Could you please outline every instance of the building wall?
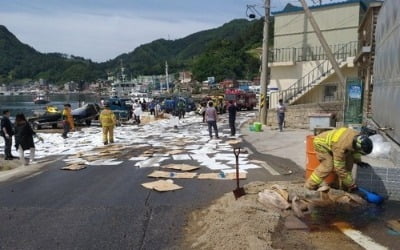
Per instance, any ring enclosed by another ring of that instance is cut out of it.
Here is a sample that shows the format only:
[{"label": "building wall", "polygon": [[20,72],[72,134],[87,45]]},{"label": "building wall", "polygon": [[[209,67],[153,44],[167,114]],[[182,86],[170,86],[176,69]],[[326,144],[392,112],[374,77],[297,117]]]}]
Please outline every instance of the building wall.
[{"label": "building wall", "polygon": [[[316,102],[324,102],[324,94],[325,86],[328,85],[338,85],[339,81],[338,75],[334,74],[333,74],[324,81],[324,82],[317,86],[308,93],[298,100],[295,104],[307,103]],[[356,67],[345,67],[341,69],[343,74],[346,78],[356,78],[358,75],[358,71]],[[339,98],[342,96],[336,96]]]},{"label": "building wall", "polygon": [[[273,88],[278,88],[279,90],[283,90],[289,87],[293,84],[299,79],[314,69],[318,65],[324,61],[308,61],[306,62],[298,62],[291,66],[276,66],[272,67],[271,73],[271,77],[270,82],[268,87]],[[346,76],[353,77],[357,76],[357,71],[353,64],[348,66],[342,69],[342,73]],[[332,79],[329,78],[330,82]]]},{"label": "building wall", "polygon": [[[268,88],[277,88],[280,90],[285,90],[293,84],[300,78],[308,73],[316,67],[321,61],[310,61],[308,62],[298,62],[292,66],[281,66],[273,67],[271,71],[271,79]],[[340,82],[336,74],[333,74],[312,90],[297,101],[296,100],[296,104],[305,103],[316,102],[320,102],[324,101],[324,89],[318,86],[322,85]],[[342,74],[347,78],[352,78],[357,77],[358,73],[358,69],[351,64],[347,64],[349,65],[342,68]],[[269,107],[275,108],[279,98],[277,94],[271,94],[270,99]]]},{"label": "building wall", "polygon": [[[341,44],[357,40],[358,36],[357,32],[360,20],[360,3],[355,3],[351,4],[329,6],[322,8],[311,9],[312,13],[322,32],[328,44]],[[275,14],[275,21],[274,48],[300,48],[316,46],[320,46],[320,43],[314,32],[312,27],[303,11],[298,12]]]},{"label": "building wall", "polygon": [[376,48],[374,66],[374,81],[372,99],[372,116],[375,122],[381,127],[390,128],[385,131],[393,140],[400,144],[400,118],[399,114],[400,100],[400,27],[400,16],[398,12],[399,0],[386,0],[379,13],[376,29]]},{"label": "building wall", "polygon": [[[287,107],[287,111],[285,114],[285,123],[286,127],[295,128],[309,128],[309,115],[317,113],[331,113],[335,115],[335,122],[343,122],[343,102],[330,102],[328,103],[316,103],[296,105],[291,105]],[[267,115],[267,125],[277,127],[277,120],[276,109],[269,109]]]},{"label": "building wall", "polygon": [[[310,9],[312,12],[328,44],[334,47],[338,44],[340,49],[343,45],[358,40],[358,28],[360,21],[360,17],[362,10],[359,2],[341,5],[337,4],[329,6]],[[321,46],[319,41],[316,36],[314,31],[303,11],[279,13],[275,15],[274,49],[281,49],[302,48],[296,51],[295,57],[302,57],[301,53],[308,48],[314,48],[313,53],[321,50]],[[268,88],[276,88],[280,91],[285,90],[301,78],[313,70],[318,65],[325,60],[301,61],[296,61],[300,58],[293,58],[293,63],[276,63],[271,65],[271,76]],[[319,100],[324,97],[314,95],[320,95],[322,91],[314,91],[303,98],[302,103],[312,100]],[[357,76],[356,69],[342,71],[345,77],[352,77]],[[271,97],[270,107],[274,107],[275,101]],[[327,78],[331,82],[336,80]]]}]

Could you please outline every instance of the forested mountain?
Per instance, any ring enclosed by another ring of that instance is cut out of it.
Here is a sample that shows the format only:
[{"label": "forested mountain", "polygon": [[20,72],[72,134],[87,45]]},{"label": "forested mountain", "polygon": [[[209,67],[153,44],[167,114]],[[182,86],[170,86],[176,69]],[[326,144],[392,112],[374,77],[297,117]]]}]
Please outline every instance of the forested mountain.
[{"label": "forested mountain", "polygon": [[0,25],[0,83],[13,81],[23,79],[33,79],[33,80],[41,78],[46,79],[52,82],[58,82],[83,79],[96,79],[97,74],[103,74],[101,71],[97,70],[96,65],[90,61],[77,57],[68,58],[64,55],[57,53],[52,53],[44,54],[37,51],[31,47],[20,42],[13,34],[8,31],[6,27]]},{"label": "forested mountain", "polygon": [[0,83],[5,83],[23,79],[35,79],[43,78],[55,83],[61,83],[72,80],[76,81],[81,80],[90,81],[101,78],[105,78],[108,72],[118,72],[122,61],[127,74],[135,76],[146,74],[165,74],[165,60],[169,65],[169,72],[177,72],[181,70],[191,70],[197,80],[203,80],[208,76],[214,76],[219,80],[226,78],[250,78],[258,74],[259,64],[259,59],[248,51],[261,46],[263,20],[250,21],[243,19],[238,19],[225,24],[219,28],[198,32],[181,39],[173,40],[160,39],[140,46],[129,53],[121,55],[112,60],[102,63],[95,63],[82,57],[70,56],[58,53],[40,53],[28,45],[22,43],[5,27],[0,25]]}]

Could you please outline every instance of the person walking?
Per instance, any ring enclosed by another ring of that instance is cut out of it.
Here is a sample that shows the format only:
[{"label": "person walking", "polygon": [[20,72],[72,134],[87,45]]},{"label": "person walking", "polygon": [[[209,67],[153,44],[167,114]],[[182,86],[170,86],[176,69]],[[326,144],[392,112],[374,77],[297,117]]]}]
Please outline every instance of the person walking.
[{"label": "person walking", "polygon": [[217,121],[217,112],[215,108],[213,106],[213,102],[209,101],[208,106],[205,112],[205,118],[207,122],[210,139],[212,139],[213,138],[212,133],[212,127],[214,130],[216,138],[219,138],[218,134]]},{"label": "person walking", "polygon": [[1,120],[1,124],[0,128],[1,128],[0,134],[4,139],[5,143],[4,152],[4,156],[5,160],[12,160],[18,157],[13,157],[11,153],[12,141],[12,136],[14,135],[14,131],[13,126],[9,118],[10,114],[9,110],[4,110],[3,112],[3,116]]},{"label": "person walking", "polygon": [[155,115],[155,104],[154,100],[152,101],[148,104],[149,112],[150,110],[150,115]]},{"label": "person walking", "polygon": [[72,130],[73,132],[75,128],[74,125],[74,120],[72,114],[71,105],[69,104],[64,104],[64,109],[62,113],[63,123],[64,130],[62,136],[64,139],[68,138],[68,133]]},{"label": "person walking", "polygon": [[279,129],[281,133],[283,131],[283,127],[285,116],[286,108],[284,104],[283,103],[283,99],[279,99],[279,102],[277,108],[277,114]]},{"label": "person walking", "polygon": [[[33,136],[35,136],[39,138],[40,142],[44,140],[40,137],[38,137],[29,124],[26,119],[23,113],[16,115],[15,124],[15,142],[16,150],[18,151],[20,159],[23,165],[34,164],[36,163],[34,159],[35,159],[35,146],[33,138]],[[30,160],[26,161],[24,155],[24,151],[29,149],[30,151],[29,159]]]},{"label": "person walking", "polygon": [[185,108],[186,104],[184,100],[180,99],[177,104],[177,111],[179,119],[184,118],[185,114]]},{"label": "person walking", "polygon": [[373,144],[370,138],[366,135],[362,135],[357,131],[350,128],[341,128],[323,132],[315,137],[313,143],[320,164],[313,172],[307,180],[305,184],[305,187],[311,190],[315,190],[321,186],[326,186],[324,180],[333,170],[338,175],[341,185],[349,191],[357,190],[357,186],[352,177],[352,170],[354,162],[361,167],[367,167],[370,165],[361,161],[361,155],[366,155],[371,153],[373,149]]},{"label": "person walking", "polygon": [[140,124],[141,122],[140,117],[142,114],[142,106],[136,98],[134,105],[133,104],[133,109],[134,119],[136,124]]},{"label": "person walking", "polygon": [[207,122],[205,120],[205,118],[206,105],[207,105],[206,103],[202,103],[200,104],[201,106],[199,113],[202,115],[202,121],[203,123]]},{"label": "person walking", "polygon": [[233,100],[230,100],[229,103],[228,109],[229,121],[229,125],[231,132],[231,136],[235,136],[236,132],[235,121],[236,120],[237,108]]},{"label": "person walking", "polygon": [[116,124],[116,119],[115,115],[110,109],[109,105],[105,103],[104,109],[100,114],[100,115],[99,119],[102,127],[102,137],[104,145],[106,145],[109,143],[113,143],[114,141],[114,128]]},{"label": "person walking", "polygon": [[159,102],[157,101],[155,105],[155,114],[154,112],[155,118],[158,118],[161,112],[161,106]]}]

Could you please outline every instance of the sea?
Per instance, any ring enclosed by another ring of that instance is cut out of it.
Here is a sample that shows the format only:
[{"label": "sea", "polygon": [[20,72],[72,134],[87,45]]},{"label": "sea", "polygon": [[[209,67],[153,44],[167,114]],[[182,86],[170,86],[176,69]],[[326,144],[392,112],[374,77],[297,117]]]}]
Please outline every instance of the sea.
[{"label": "sea", "polygon": [[60,111],[63,109],[63,105],[67,103],[71,104],[72,109],[74,109],[84,105],[88,103],[100,103],[101,97],[97,94],[70,93],[68,94],[53,94],[49,96],[50,103],[46,104],[34,104],[33,100],[35,96],[26,95],[22,95],[0,96],[0,116],[2,116],[4,110],[9,110],[11,114],[11,117],[15,117],[19,113],[23,113],[26,117],[30,117],[34,115],[35,111],[42,111],[46,109],[46,107],[50,105],[58,107]]}]

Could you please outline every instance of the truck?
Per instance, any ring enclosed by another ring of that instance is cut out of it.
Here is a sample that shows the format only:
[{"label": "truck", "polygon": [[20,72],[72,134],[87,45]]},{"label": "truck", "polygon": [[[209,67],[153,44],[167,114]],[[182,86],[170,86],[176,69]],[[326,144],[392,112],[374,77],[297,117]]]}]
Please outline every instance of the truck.
[{"label": "truck", "polygon": [[190,97],[175,96],[166,98],[162,101],[161,108],[167,113],[172,113],[175,115],[177,115],[177,103],[181,101],[185,103],[185,112],[187,112],[194,111],[196,108],[196,106],[194,102]]},{"label": "truck", "polygon": [[127,121],[131,119],[133,113],[132,108],[131,99],[125,98],[112,97],[110,98],[104,102],[104,104],[108,104],[110,108],[114,113],[118,121],[122,122],[123,121]]},{"label": "truck", "polygon": [[247,92],[240,89],[236,89],[232,88],[233,89],[227,89],[225,92],[225,105],[227,108],[229,100],[230,101],[232,101],[237,104],[236,105],[238,110],[244,110],[242,109],[252,110],[257,104],[257,98],[255,93],[251,92]]}]

